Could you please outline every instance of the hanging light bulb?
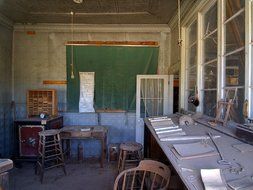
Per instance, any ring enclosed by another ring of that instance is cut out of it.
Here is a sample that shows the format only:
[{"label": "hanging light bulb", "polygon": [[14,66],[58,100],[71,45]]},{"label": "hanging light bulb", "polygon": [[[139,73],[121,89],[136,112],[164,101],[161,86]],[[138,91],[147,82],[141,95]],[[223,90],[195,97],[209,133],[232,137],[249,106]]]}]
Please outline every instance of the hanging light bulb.
[{"label": "hanging light bulb", "polygon": [[72,1],[78,4],[82,3],[84,1],[82,0],[74,0]]},{"label": "hanging light bulb", "polygon": [[[74,48],[72,43],[71,48],[71,79],[74,79],[75,78],[74,73]],[[74,36],[74,31],[73,26],[74,28],[74,22],[73,24],[74,20],[74,12],[72,11],[70,12],[71,16],[71,34],[72,42],[73,44]]]}]

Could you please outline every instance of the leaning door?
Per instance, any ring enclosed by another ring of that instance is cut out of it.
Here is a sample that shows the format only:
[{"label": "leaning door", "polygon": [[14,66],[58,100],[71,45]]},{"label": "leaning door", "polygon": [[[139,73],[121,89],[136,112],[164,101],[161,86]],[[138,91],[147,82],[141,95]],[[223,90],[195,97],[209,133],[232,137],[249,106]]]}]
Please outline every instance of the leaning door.
[{"label": "leaning door", "polygon": [[159,116],[171,114],[173,111],[173,75],[137,75],[137,79],[136,100],[136,141],[143,144],[144,140],[144,123],[143,118],[148,117]]}]

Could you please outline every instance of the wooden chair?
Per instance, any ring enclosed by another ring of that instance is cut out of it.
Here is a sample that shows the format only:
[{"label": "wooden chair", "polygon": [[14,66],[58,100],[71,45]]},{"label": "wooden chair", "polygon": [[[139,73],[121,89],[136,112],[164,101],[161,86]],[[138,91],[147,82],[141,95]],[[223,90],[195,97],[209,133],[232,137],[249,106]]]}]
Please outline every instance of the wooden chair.
[{"label": "wooden chair", "polygon": [[223,126],[226,126],[229,118],[229,113],[230,115],[231,108],[233,105],[233,101],[231,98],[228,102],[224,101],[218,101],[218,105],[216,115],[215,121],[216,125],[218,123],[222,123]]},{"label": "wooden chair", "polygon": [[140,162],[140,163],[137,167],[125,170],[120,173],[117,177],[114,184],[114,190],[131,190],[136,189],[141,190],[146,189],[150,190],[161,189],[167,189],[169,184],[171,173],[170,169],[164,164],[156,161],[150,160],[144,160]]}]

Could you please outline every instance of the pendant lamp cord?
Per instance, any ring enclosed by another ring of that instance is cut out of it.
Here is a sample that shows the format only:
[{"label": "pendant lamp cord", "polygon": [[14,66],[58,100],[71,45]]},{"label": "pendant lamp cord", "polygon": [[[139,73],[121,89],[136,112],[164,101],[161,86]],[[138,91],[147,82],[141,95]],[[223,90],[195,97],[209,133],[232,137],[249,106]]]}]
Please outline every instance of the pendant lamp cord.
[{"label": "pendant lamp cord", "polygon": [[181,33],[181,5],[180,0],[178,0],[178,35],[179,33],[178,40],[178,45],[180,48],[182,44]]},{"label": "pendant lamp cord", "polygon": [[[74,48],[72,43],[71,48],[71,79],[74,79]],[[70,15],[71,13],[71,36],[72,42],[73,44],[74,38],[74,12],[71,11]]]}]

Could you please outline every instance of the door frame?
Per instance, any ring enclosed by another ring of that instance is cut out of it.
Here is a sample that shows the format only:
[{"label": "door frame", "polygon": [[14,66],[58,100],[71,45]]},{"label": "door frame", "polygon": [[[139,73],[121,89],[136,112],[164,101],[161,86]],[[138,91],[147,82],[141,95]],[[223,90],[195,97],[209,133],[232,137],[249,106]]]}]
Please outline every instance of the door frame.
[{"label": "door frame", "polygon": [[[136,82],[136,131],[136,138],[135,136],[136,142],[143,144],[144,142],[144,126],[143,119],[139,116],[141,116],[140,110],[141,100],[141,79],[163,79],[165,82],[164,88],[164,92],[163,115],[168,115],[173,113],[173,84],[174,76],[172,75],[137,75]],[[167,82],[167,86],[166,84]]]}]

